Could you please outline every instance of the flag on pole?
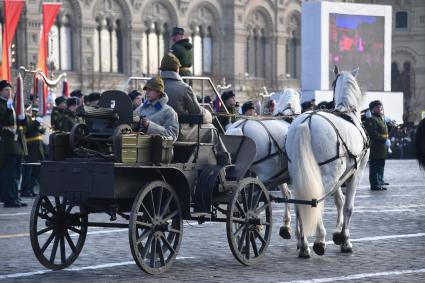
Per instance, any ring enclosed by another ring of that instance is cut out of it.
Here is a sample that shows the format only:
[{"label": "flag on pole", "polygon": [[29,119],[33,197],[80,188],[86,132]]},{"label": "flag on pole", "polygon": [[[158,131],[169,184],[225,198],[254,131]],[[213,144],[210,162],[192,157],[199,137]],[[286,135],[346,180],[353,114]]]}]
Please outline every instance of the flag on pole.
[{"label": "flag on pole", "polygon": [[13,39],[19,20],[24,2],[23,0],[4,0],[4,22],[3,31],[2,54],[2,62],[0,71],[0,75],[1,79],[9,81],[11,80],[11,74],[9,58],[9,50],[11,46]]},{"label": "flag on pole", "polygon": [[40,43],[39,57],[38,58],[37,69],[41,69],[47,78],[48,72],[46,62],[48,55],[48,38],[50,30],[61,7],[61,3],[43,3],[43,22],[41,38]]}]

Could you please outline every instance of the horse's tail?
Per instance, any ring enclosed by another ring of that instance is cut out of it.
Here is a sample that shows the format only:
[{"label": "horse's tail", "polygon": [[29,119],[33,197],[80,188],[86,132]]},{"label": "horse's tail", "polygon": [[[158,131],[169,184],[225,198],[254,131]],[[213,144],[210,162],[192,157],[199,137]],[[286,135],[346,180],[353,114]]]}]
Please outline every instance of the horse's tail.
[{"label": "horse's tail", "polygon": [[425,169],[425,119],[421,119],[423,120],[420,122],[416,132],[415,145],[416,158],[418,161],[420,166],[424,169]]},{"label": "horse's tail", "polygon": [[[295,132],[291,142],[292,146],[291,148],[287,148],[287,152],[291,155],[291,160],[289,163],[289,170],[294,194],[296,199],[307,200],[318,199],[324,195],[324,190],[322,181],[321,172],[313,152],[311,144],[311,133],[308,123],[302,123],[295,128]],[[323,210],[323,202],[319,202],[318,207],[312,207],[308,205],[298,205],[297,207],[302,223],[304,234],[307,236],[312,235],[316,230],[318,224],[321,219]]]}]

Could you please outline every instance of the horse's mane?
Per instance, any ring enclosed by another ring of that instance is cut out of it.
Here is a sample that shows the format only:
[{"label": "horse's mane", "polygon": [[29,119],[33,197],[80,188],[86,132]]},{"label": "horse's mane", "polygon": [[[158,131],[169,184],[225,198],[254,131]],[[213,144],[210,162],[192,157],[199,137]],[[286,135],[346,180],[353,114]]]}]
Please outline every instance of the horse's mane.
[{"label": "horse's mane", "polygon": [[425,117],[419,124],[416,133],[415,142],[415,146],[416,158],[418,161],[420,166],[424,169],[425,169]]},{"label": "horse's mane", "polygon": [[277,105],[274,111],[273,115],[281,114],[284,115],[288,115],[301,114],[300,96],[298,92],[296,90],[288,88],[284,90],[282,95],[280,95],[279,102],[278,100]]},{"label": "horse's mane", "polygon": [[349,72],[343,71],[338,74],[336,82],[335,89],[335,108],[339,110],[345,111],[350,110],[357,110],[358,112],[361,103],[362,95],[361,91],[354,76]]}]

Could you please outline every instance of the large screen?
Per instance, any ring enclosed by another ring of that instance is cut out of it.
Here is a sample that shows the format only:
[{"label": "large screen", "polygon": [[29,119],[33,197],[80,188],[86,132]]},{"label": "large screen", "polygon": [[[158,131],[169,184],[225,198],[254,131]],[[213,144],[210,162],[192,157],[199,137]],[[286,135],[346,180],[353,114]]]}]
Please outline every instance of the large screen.
[{"label": "large screen", "polygon": [[330,90],[333,80],[333,66],[337,64],[340,70],[351,70],[358,66],[360,69],[359,75],[357,79],[361,88],[369,91],[384,91],[384,16],[351,15],[334,13],[330,13],[329,36],[329,67],[330,71],[329,78]]}]

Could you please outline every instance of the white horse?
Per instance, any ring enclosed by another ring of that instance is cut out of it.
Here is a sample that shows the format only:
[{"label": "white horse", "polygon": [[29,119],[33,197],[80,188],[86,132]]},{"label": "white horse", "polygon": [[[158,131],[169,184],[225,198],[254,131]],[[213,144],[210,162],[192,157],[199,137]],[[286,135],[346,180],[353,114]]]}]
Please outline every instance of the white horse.
[{"label": "white horse", "polygon": [[[263,183],[273,185],[278,186],[284,196],[290,199],[290,192],[287,185],[282,182],[288,177],[287,166],[287,159],[283,153],[284,143],[290,123],[282,119],[265,119],[262,120],[258,119],[243,119],[239,120],[230,126],[225,133],[228,135],[243,135],[252,139],[256,144],[257,152],[251,169]],[[292,89],[286,89],[280,97],[276,108],[273,115],[280,115],[291,116],[301,114],[300,97],[299,93]],[[288,239],[291,237],[290,232],[290,222],[291,220],[289,204],[286,204],[286,209],[284,217],[284,224],[281,228],[279,233],[283,238]]]},{"label": "white horse", "polygon": [[[296,118],[291,125],[288,132],[286,143],[286,150],[289,160],[289,172],[292,182],[291,189],[296,199],[307,200],[317,199],[319,203],[317,207],[313,207],[305,205],[296,205],[298,246],[300,257],[311,257],[306,237],[316,232],[316,236],[313,250],[319,255],[323,255],[325,250],[325,239],[326,233],[322,218],[324,206],[322,200],[329,195],[333,195],[337,208],[337,224],[333,237],[334,243],[341,246],[341,252],[352,252],[352,245],[350,241],[349,227],[353,209],[355,192],[360,180],[369,157],[368,140],[361,124],[359,107],[362,95],[355,78],[359,69],[350,72],[343,71],[339,73],[336,66],[335,71],[336,76],[334,84],[335,109],[344,113],[351,118],[351,122],[331,113],[325,112],[306,112]],[[346,193],[344,198],[340,186],[346,182]]]}]

